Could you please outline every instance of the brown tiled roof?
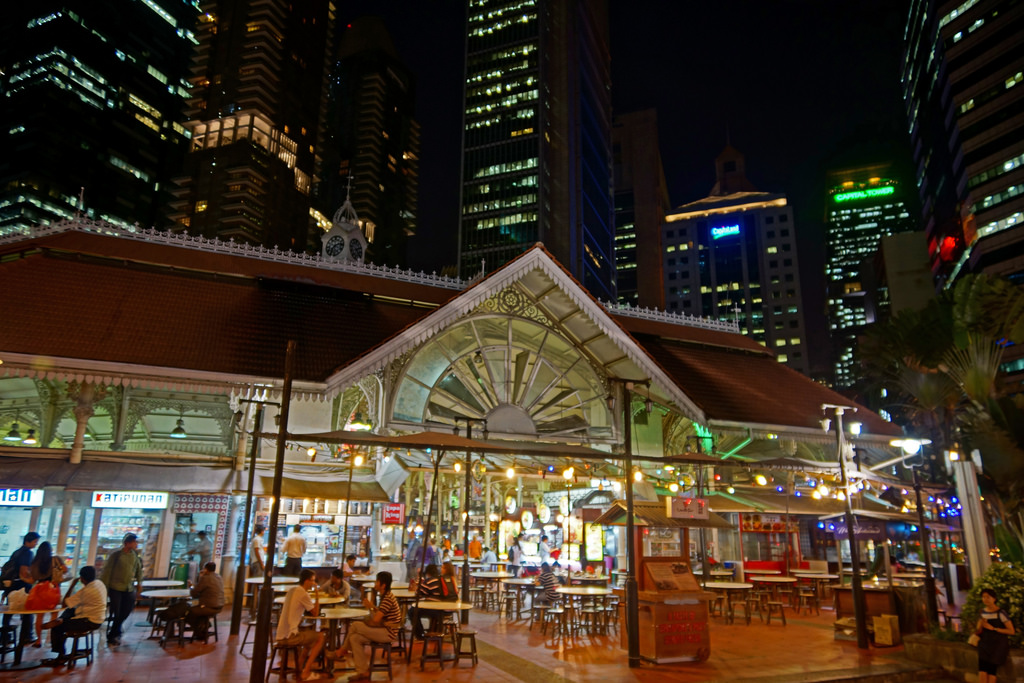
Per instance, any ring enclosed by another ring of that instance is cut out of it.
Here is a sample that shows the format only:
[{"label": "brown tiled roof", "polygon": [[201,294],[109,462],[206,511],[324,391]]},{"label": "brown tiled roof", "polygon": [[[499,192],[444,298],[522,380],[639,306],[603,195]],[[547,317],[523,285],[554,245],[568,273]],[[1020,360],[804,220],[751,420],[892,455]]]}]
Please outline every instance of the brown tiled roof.
[{"label": "brown tiled roof", "polygon": [[[649,335],[634,335],[640,343],[711,420],[820,429],[819,419],[823,416],[821,404],[850,405],[851,401],[778,362],[767,352],[726,348]],[[854,418],[863,424],[864,433],[898,436],[902,430],[867,409],[860,409]]]},{"label": "brown tiled roof", "polygon": [[0,326],[0,351],[267,377],[282,377],[287,340],[297,339],[295,380],[324,381],[337,369],[429,312],[428,308],[374,300],[358,291],[305,282],[199,272],[45,250],[30,252],[23,258],[1,264],[0,287],[17,323]]}]

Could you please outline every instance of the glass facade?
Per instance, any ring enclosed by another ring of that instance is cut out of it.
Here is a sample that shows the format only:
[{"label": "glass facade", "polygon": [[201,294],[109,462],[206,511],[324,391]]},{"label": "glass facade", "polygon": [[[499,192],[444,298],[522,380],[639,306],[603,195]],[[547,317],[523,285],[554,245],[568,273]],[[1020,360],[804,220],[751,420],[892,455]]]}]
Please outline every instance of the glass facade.
[{"label": "glass facade", "polygon": [[0,25],[0,127],[7,135],[5,151],[0,157],[0,234],[26,231],[28,226],[73,217],[82,206],[86,215],[128,228],[135,224],[147,228],[158,223],[170,177],[187,149],[189,136],[183,125],[186,99],[189,95],[188,64],[197,39],[194,34],[200,3],[160,0],[126,4],[109,0],[70,4],[53,2],[16,3],[5,8],[4,20]]},{"label": "glass facade", "polygon": [[481,271],[481,260],[492,271],[540,240],[598,298],[614,299],[614,228],[612,216],[610,99],[608,94],[607,21],[605,3],[569,0],[469,0],[464,112],[462,191],[458,270],[467,278]]}]

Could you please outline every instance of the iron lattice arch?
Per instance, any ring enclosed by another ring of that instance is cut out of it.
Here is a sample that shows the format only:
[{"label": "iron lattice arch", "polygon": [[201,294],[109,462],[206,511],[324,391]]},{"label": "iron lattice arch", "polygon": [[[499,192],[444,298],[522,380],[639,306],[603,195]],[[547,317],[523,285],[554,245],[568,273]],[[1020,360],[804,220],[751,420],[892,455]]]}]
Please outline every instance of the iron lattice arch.
[{"label": "iron lattice arch", "polygon": [[586,356],[537,312],[531,319],[499,313],[479,313],[443,331],[418,349],[400,376],[392,410],[393,419],[404,422],[457,424],[459,418],[486,419],[490,434],[535,435],[584,440],[600,440],[612,437],[611,420],[605,400],[608,390]]}]

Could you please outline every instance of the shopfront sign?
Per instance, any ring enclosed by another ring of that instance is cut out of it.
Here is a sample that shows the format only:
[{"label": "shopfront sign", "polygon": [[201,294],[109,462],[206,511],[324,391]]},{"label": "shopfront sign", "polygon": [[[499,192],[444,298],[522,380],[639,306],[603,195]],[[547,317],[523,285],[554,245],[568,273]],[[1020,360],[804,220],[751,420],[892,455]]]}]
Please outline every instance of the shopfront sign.
[{"label": "shopfront sign", "polygon": [[92,508],[128,508],[151,509],[167,509],[170,495],[166,492],[140,491],[95,491],[92,495]]},{"label": "shopfront sign", "polygon": [[[885,523],[881,521],[856,518],[854,522],[854,535],[856,539],[883,541],[887,539],[886,532]],[[848,539],[847,527],[844,521],[836,521],[832,530],[836,539]]]},{"label": "shopfront sign", "polygon": [[382,506],[382,520],[383,524],[405,524],[404,503],[389,503]]},{"label": "shopfront sign", "polygon": [[533,527],[534,523],[534,517],[532,512],[528,510],[523,510],[520,521],[523,529],[529,529]]},{"label": "shopfront sign", "polygon": [[31,489],[9,488],[7,489],[0,489],[0,506],[27,507],[38,507],[42,505],[45,492],[41,489]]},{"label": "shopfront sign", "polygon": [[485,524],[485,515],[470,515],[469,520],[469,525],[472,527],[483,527]]},{"label": "shopfront sign", "polygon": [[709,518],[709,510],[706,499],[690,496],[669,496],[666,500],[666,513],[669,518],[678,519],[700,519],[705,520]]}]

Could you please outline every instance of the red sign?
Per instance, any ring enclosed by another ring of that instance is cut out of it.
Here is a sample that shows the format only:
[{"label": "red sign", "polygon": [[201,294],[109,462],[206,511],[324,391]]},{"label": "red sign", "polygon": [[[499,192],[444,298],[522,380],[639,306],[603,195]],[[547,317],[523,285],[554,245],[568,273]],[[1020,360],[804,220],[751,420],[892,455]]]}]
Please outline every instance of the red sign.
[{"label": "red sign", "polygon": [[389,504],[384,504],[382,510],[383,524],[404,524],[405,520],[404,509],[404,503],[387,503]]}]

